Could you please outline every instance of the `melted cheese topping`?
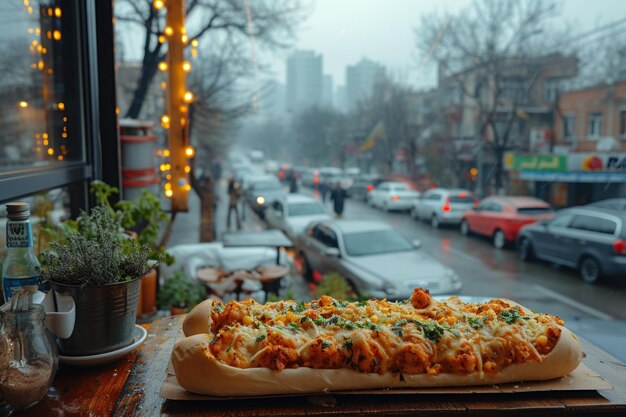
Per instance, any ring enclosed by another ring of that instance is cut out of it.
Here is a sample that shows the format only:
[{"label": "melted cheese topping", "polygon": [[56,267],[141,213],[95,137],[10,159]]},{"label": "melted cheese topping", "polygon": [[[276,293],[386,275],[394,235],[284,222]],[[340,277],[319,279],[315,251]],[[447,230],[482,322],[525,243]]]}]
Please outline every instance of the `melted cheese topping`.
[{"label": "melted cheese topping", "polygon": [[509,365],[533,360],[539,362],[554,348],[560,337],[559,325],[564,323],[557,317],[536,313],[499,299],[477,304],[464,304],[457,296],[441,301],[433,300],[427,290],[414,289],[411,299],[403,302],[391,302],[384,300],[373,300],[357,302],[338,301],[326,296],[308,303],[289,301],[261,304],[253,300],[232,301],[224,305],[216,301],[211,314],[213,339],[210,344],[211,351],[216,358],[229,365],[241,368],[262,367],[278,370],[301,367],[329,369],[349,368],[366,373],[383,373],[387,372],[416,374],[427,373],[433,375],[441,373],[466,374],[473,373],[495,373]]}]

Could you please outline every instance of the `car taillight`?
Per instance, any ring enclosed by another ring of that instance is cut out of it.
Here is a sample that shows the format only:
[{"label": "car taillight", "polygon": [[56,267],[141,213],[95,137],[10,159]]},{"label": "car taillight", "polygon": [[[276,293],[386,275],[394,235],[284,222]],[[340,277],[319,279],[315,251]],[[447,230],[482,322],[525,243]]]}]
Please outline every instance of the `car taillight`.
[{"label": "car taillight", "polygon": [[478,200],[474,200],[474,201],[473,205],[475,209],[476,208],[479,206],[479,202]]},{"label": "car taillight", "polygon": [[367,189],[368,192],[373,190],[374,188],[374,186],[373,185],[369,185],[368,184]]},{"label": "car taillight", "polygon": [[467,197],[467,193],[466,192],[462,192],[458,194],[458,197],[462,198],[466,198]]},{"label": "car taillight", "polygon": [[450,197],[446,198],[446,201],[442,208],[443,211],[446,212],[450,212],[451,208],[449,198]]},{"label": "car taillight", "polygon": [[283,171],[280,171],[278,174],[279,178],[282,178],[280,179],[284,178],[285,174]]},{"label": "car taillight", "polygon": [[393,195],[392,198],[393,201],[397,201],[399,200],[399,196],[397,195]]},{"label": "car taillight", "polygon": [[314,183],[317,184],[319,183],[319,177],[314,177],[313,180]]},{"label": "car taillight", "polygon": [[617,239],[613,244],[613,249],[616,253],[621,254],[626,254],[626,242],[622,239]]}]

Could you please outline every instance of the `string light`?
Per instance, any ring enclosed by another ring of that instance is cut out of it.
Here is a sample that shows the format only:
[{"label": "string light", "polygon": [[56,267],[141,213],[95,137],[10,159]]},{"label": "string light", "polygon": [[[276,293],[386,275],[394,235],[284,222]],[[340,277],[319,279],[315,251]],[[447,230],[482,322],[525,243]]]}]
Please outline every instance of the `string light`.
[{"label": "string light", "polygon": [[191,172],[191,168],[188,164],[187,166],[185,166],[184,171],[185,173],[189,173]]},{"label": "string light", "polygon": [[162,83],[161,81],[161,88],[162,90],[166,90],[167,86],[167,84],[164,80]]},{"label": "string light", "polygon": [[165,191],[165,195],[167,198],[171,198],[173,195],[173,191],[170,189],[166,189]]},{"label": "string light", "polygon": [[157,10],[161,10],[164,6],[164,2],[161,0],[155,0],[153,3],[153,7]]},{"label": "string light", "polygon": [[19,104],[20,107],[23,108],[27,108],[28,106],[28,102],[24,101],[20,101]]},{"label": "string light", "polygon": [[188,40],[188,39],[187,35],[182,35],[181,39],[183,44],[187,44]]},{"label": "string light", "polygon": [[164,28],[164,32],[166,36],[172,36],[174,32],[172,28],[169,26],[167,26]]},{"label": "string light", "polygon": [[192,158],[195,154],[195,151],[193,147],[191,146],[187,146],[185,149],[185,153],[188,158]]},{"label": "string light", "polygon": [[53,35],[54,40],[58,41],[62,39],[61,31],[57,30],[54,30]]},{"label": "string light", "polygon": [[158,38],[158,42],[162,44],[166,41],[166,40],[165,36],[161,35],[159,35]]},{"label": "string light", "polygon": [[63,102],[60,102],[57,104],[57,108],[60,110],[64,110],[65,108],[65,106]]},{"label": "string light", "polygon": [[192,66],[190,62],[188,61],[184,61],[182,65],[182,67],[185,72],[190,72],[192,68]]},{"label": "string light", "polygon": [[185,184],[184,189],[186,191],[190,191],[191,189],[191,188],[190,184]]},{"label": "string light", "polygon": [[159,70],[164,72],[167,71],[168,67],[168,64],[165,62],[163,61],[158,64],[158,66]]},{"label": "string light", "polygon": [[192,56],[195,57],[197,56],[197,49],[195,48],[194,47],[191,51]]},{"label": "string light", "polygon": [[165,172],[166,170],[166,164],[161,164],[160,166],[160,170],[161,172]]},{"label": "string light", "polygon": [[188,91],[186,91],[183,96],[183,101],[186,103],[190,103],[193,101],[194,97],[192,92]]},{"label": "string light", "polygon": [[163,152],[164,157],[169,157],[170,155],[170,151],[169,149],[165,149]]},{"label": "string light", "polygon": [[44,64],[43,60],[40,60],[37,65],[37,66],[39,70],[43,70],[44,68]]},{"label": "string light", "polygon": [[167,115],[163,115],[161,118],[161,124],[163,128],[168,129],[170,124],[170,117]]},{"label": "string light", "polygon": [[57,7],[54,10],[55,15],[57,18],[61,18],[62,14],[62,12],[61,8]]},{"label": "string light", "polygon": [[50,154],[51,156],[54,155],[54,149],[52,148],[48,148],[47,152],[49,156]]},{"label": "string light", "polygon": [[198,45],[198,41],[197,39],[193,39],[191,42],[192,47],[196,48]]}]

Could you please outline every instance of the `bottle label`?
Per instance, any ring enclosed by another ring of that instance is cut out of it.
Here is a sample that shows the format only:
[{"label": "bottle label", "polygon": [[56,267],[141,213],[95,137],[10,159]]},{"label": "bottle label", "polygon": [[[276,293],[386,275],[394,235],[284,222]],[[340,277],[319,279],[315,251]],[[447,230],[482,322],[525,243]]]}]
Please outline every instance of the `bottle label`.
[{"label": "bottle label", "polygon": [[8,248],[16,248],[33,247],[32,232],[31,225],[30,221],[7,221],[6,228],[6,240]]},{"label": "bottle label", "polygon": [[3,292],[5,301],[8,302],[12,297],[14,292],[18,289],[23,286],[34,285],[38,285],[39,281],[39,276],[32,276],[34,277],[11,278],[7,277],[3,277],[2,282]]}]

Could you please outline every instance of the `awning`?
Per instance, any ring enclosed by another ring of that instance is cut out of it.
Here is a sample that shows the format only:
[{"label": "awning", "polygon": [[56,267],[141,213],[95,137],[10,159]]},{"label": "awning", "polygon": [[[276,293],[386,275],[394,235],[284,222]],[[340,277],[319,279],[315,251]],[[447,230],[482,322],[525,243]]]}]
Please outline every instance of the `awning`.
[{"label": "awning", "polygon": [[582,183],[619,183],[626,182],[626,172],[546,172],[522,171],[520,174],[520,180],[533,181],[561,182]]}]

